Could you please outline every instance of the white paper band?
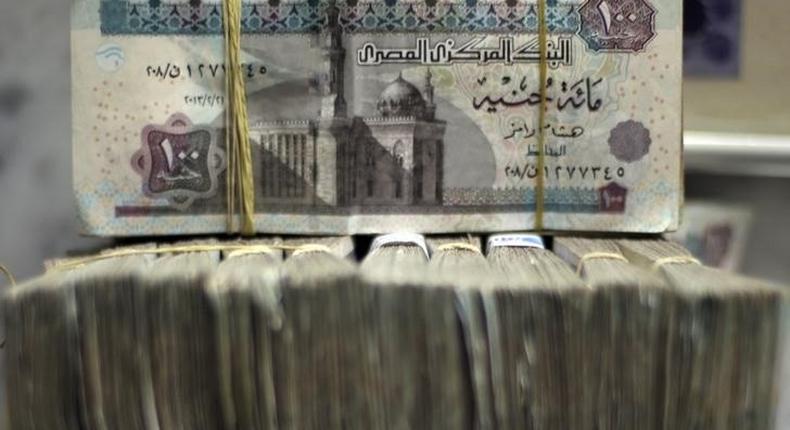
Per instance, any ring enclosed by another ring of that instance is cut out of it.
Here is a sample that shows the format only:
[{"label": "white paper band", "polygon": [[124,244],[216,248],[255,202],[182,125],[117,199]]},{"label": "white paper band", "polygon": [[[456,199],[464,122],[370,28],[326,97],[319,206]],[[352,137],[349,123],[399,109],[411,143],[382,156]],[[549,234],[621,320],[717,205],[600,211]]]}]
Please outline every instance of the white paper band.
[{"label": "white paper band", "polygon": [[430,254],[424,236],[412,233],[395,233],[393,234],[389,234],[376,237],[372,243],[369,252],[373,252],[383,246],[396,244],[413,245],[420,247],[426,255],[426,258],[430,258]]},{"label": "white paper band", "polygon": [[522,234],[499,234],[490,236],[487,242],[487,249],[489,252],[492,248],[501,247],[510,247],[531,248],[546,249],[542,238],[538,235]]}]

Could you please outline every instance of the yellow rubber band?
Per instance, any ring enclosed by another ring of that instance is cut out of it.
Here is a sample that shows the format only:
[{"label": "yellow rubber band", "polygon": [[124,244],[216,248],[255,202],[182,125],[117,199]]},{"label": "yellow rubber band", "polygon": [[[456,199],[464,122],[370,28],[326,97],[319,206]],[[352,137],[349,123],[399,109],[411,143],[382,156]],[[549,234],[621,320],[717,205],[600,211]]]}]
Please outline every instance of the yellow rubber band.
[{"label": "yellow rubber band", "polygon": [[249,255],[253,255],[264,254],[275,255],[280,251],[275,247],[264,245],[255,245],[247,249],[240,249],[232,251],[227,255],[227,259],[235,258]]},{"label": "yellow rubber band", "polygon": [[[226,131],[225,136],[227,156],[227,206],[228,232],[236,232],[234,220],[237,211],[241,216],[239,232],[243,235],[248,236],[254,234],[254,219],[255,203],[254,184],[245,84],[241,66],[241,22],[242,0],[223,0],[223,21],[225,48],[227,106],[226,107]],[[236,201],[237,194],[239,198],[238,205]]]},{"label": "yellow rubber band", "polygon": [[652,269],[654,271],[658,271],[662,267],[666,265],[675,264],[687,264],[702,265],[702,263],[697,259],[691,256],[680,255],[682,256],[677,256],[667,257],[661,258],[653,262]]},{"label": "yellow rubber band", "polygon": [[545,142],[546,138],[545,129],[546,124],[548,63],[547,59],[548,51],[547,40],[548,42],[548,32],[546,15],[546,4],[547,0],[538,0],[539,34],[538,32],[540,57],[539,68],[539,89],[540,99],[538,119],[538,150],[537,171],[535,197],[536,198],[534,231],[544,231],[545,192],[544,188],[545,184],[544,172],[545,164]]},{"label": "yellow rubber band", "polygon": [[576,274],[580,276],[583,269],[584,263],[591,260],[598,259],[609,259],[621,261],[628,262],[628,261],[623,255],[615,253],[609,252],[594,252],[583,255],[579,260],[576,267]]},{"label": "yellow rubber band", "polygon": [[95,262],[113,258],[141,255],[174,254],[201,252],[230,252],[229,258],[233,256],[240,256],[245,254],[272,253],[277,250],[294,251],[294,255],[307,252],[332,252],[331,248],[318,244],[307,244],[295,246],[283,245],[239,244],[205,244],[199,245],[164,246],[156,248],[121,249],[105,253],[81,258],[71,259],[55,265],[51,270],[71,270]]},{"label": "yellow rubber band", "polygon": [[451,243],[440,245],[437,249],[438,251],[461,250],[465,250],[473,252],[483,254],[480,248],[469,243],[461,242],[454,242],[456,243]]},{"label": "yellow rubber band", "polygon": [[0,272],[2,272],[8,280],[11,286],[15,286],[16,284],[16,280],[11,271],[5,266],[1,264],[0,265]]},{"label": "yellow rubber band", "polygon": [[296,256],[308,253],[319,252],[332,253],[332,249],[324,245],[318,244],[307,244],[299,246],[293,253],[292,256]]}]

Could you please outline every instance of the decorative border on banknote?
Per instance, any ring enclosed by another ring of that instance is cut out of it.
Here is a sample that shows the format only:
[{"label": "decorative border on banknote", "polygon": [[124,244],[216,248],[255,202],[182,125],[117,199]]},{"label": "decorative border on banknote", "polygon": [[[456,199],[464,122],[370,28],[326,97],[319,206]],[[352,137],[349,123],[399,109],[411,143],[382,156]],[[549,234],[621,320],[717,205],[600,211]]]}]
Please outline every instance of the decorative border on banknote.
[{"label": "decorative border on banknote", "polygon": [[[546,212],[567,213],[624,213],[628,189],[615,182],[611,182],[599,188],[565,187],[547,187],[544,192],[544,204]],[[511,206],[534,207],[536,202],[536,193],[534,188],[513,188],[499,189],[457,188],[451,188],[444,190],[443,207],[464,206],[493,207]]]},{"label": "decorative border on banknote", "polygon": [[[419,205],[419,214],[458,214],[482,212],[500,212],[512,210],[533,210],[536,200],[535,189],[530,187],[499,189],[449,188],[444,190],[442,205]],[[625,212],[628,189],[615,182],[611,182],[599,188],[565,187],[547,187],[544,192],[544,211],[551,213],[621,214]],[[357,205],[349,206],[277,204],[266,203],[266,213],[286,213],[291,212],[308,213],[317,215],[370,214],[394,214],[414,212],[415,208],[407,206],[377,206]],[[115,206],[115,217],[120,218],[147,216],[166,216],[184,213],[174,206],[131,205]],[[190,207],[190,212],[201,215],[208,214],[224,214],[222,205],[209,204]],[[217,201],[224,201],[224,197],[216,196]]]},{"label": "decorative border on banknote", "polygon": [[[535,4],[520,4],[509,6],[503,1],[483,1],[460,4],[438,3],[430,7],[426,2],[414,3],[408,2],[389,4],[379,1],[368,1],[340,7],[339,22],[344,33],[405,32],[492,33],[537,33],[538,25],[537,8]],[[102,0],[100,8],[101,30],[103,34],[120,35],[213,35],[222,34],[221,4],[192,1],[185,3],[169,3],[159,0],[150,0],[146,2],[127,0]],[[325,7],[307,2],[282,3],[273,6],[266,0],[243,4],[242,19],[242,32],[249,34],[313,33],[321,31],[325,23]],[[548,27],[553,34],[575,33],[581,28],[579,4],[550,3],[547,10]]]}]

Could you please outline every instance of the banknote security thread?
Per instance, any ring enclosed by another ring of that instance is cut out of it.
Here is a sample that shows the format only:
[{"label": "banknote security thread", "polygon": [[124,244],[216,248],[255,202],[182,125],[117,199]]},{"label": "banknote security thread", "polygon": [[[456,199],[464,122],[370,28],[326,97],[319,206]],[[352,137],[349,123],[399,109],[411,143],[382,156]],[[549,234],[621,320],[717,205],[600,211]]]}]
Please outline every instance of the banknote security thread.
[{"label": "banknote security thread", "polygon": [[[284,234],[380,234],[403,230],[422,233],[541,231],[665,232],[677,228],[680,194],[680,0],[571,0],[564,2],[529,0],[431,1],[421,0],[307,1],[241,0],[239,68],[228,66],[222,2],[150,2],[143,0],[77,0],[72,10],[74,188],[85,233],[112,236],[218,233],[239,230]],[[237,114],[231,82],[245,84],[247,121]],[[247,124],[249,151],[234,143]],[[248,152],[252,176],[242,174]]]}]

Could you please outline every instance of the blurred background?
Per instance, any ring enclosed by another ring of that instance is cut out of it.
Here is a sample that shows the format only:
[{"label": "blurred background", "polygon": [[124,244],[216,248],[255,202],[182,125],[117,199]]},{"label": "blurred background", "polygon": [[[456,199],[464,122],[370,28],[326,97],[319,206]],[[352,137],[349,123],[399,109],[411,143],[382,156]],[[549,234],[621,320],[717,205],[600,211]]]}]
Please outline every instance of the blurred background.
[{"label": "blurred background", "polygon": [[[788,284],[790,279],[790,153],[790,56],[787,47],[790,43],[787,20],[790,15],[790,2],[773,0],[686,0],[685,107],[686,210],[682,229],[671,237],[683,242],[707,263]],[[41,272],[42,260],[72,250],[101,246],[100,240],[78,237],[71,186],[69,25],[70,1],[27,0],[20,2],[0,1],[0,260],[22,279]],[[790,411],[786,411],[780,428],[790,428]]]}]

